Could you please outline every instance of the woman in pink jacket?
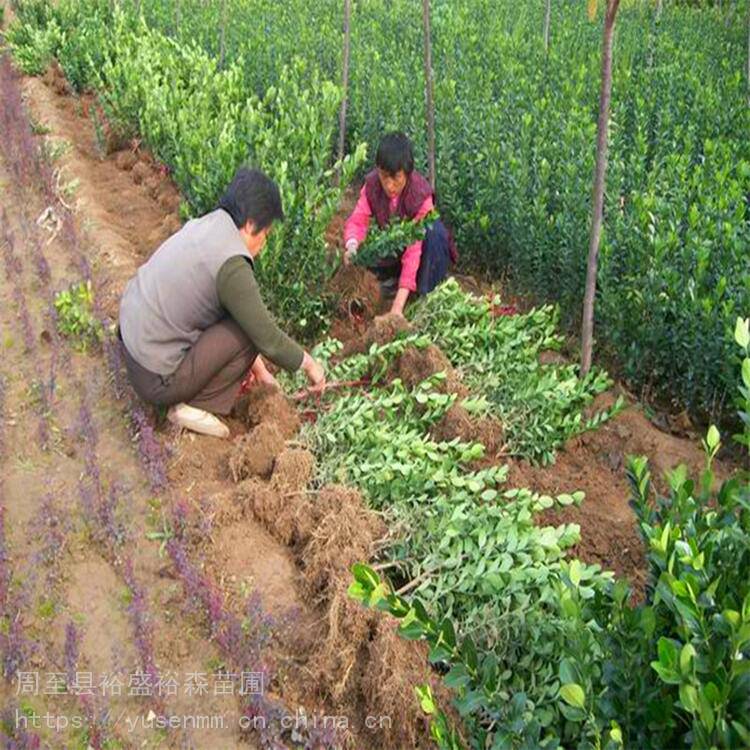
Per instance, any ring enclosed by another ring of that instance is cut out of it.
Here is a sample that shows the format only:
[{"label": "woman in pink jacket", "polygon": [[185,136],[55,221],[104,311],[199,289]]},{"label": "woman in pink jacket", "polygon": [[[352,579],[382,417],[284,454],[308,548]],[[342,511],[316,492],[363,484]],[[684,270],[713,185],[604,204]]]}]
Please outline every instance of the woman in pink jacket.
[{"label": "woman in pink jacket", "polygon": [[[370,219],[374,216],[379,227],[385,228],[393,216],[418,222],[434,209],[434,194],[430,183],[415,169],[412,144],[404,133],[392,133],[381,138],[376,157],[376,169],[367,175],[355,208],[344,226],[345,249],[344,262],[349,264],[367,235]],[[383,260],[370,269],[378,276],[385,292],[396,291],[391,308],[391,313],[402,315],[408,297],[413,292],[427,293],[446,275],[448,262],[455,262],[456,254],[452,239],[443,224],[438,220],[427,233],[425,240],[420,240],[405,248],[400,257]],[[429,263],[425,256],[429,251]]]}]

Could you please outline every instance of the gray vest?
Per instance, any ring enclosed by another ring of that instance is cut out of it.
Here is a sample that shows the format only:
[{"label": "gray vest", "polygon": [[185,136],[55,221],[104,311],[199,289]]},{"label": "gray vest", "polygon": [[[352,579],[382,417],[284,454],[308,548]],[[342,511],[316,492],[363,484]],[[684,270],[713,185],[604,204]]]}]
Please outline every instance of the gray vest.
[{"label": "gray vest", "polygon": [[217,275],[223,264],[233,256],[251,257],[230,215],[220,208],[202,217],[187,222],[182,229],[165,241],[127,284],[120,303],[119,323],[124,344],[131,355],[141,366],[154,373],[165,375],[173,373],[204,330],[217,322],[226,314],[219,301],[217,290]]}]

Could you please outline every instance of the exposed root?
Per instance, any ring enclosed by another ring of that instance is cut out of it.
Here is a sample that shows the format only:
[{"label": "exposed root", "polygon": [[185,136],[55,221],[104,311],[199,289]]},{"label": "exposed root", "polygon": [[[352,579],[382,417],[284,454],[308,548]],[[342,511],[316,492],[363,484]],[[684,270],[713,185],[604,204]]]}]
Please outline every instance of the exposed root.
[{"label": "exposed root", "polygon": [[313,454],[305,449],[296,449],[288,448],[281,453],[276,460],[271,481],[272,486],[281,494],[300,492],[306,488],[312,479],[315,467],[315,460]]}]

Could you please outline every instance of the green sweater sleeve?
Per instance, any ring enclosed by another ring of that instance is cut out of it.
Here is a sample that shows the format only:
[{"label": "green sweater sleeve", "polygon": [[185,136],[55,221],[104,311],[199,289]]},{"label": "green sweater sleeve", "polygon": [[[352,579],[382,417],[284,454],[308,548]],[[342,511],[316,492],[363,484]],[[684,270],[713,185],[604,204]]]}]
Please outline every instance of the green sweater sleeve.
[{"label": "green sweater sleeve", "polygon": [[259,352],[280,367],[289,371],[295,371],[301,366],[304,354],[303,348],[279,328],[263,301],[249,260],[241,256],[234,256],[225,262],[220,269],[217,278],[217,289],[220,303],[243,330]]}]

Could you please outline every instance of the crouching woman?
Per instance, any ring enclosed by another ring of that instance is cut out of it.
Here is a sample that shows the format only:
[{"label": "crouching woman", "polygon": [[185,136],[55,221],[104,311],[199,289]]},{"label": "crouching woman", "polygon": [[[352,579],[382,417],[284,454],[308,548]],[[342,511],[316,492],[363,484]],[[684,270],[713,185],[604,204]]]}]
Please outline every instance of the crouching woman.
[{"label": "crouching woman", "polygon": [[[421,222],[435,207],[435,197],[431,184],[415,169],[412,143],[404,133],[389,133],[381,139],[376,156],[376,169],[367,175],[357,203],[344,228],[345,264],[352,262],[360,246],[366,239],[371,218],[374,217],[379,228],[386,229],[393,220]],[[424,238],[402,249],[400,255],[383,259],[369,269],[379,278],[384,295],[393,297],[390,313],[401,315],[411,293],[428,294],[447,275],[449,266],[458,259],[453,237],[439,218],[427,230]]]},{"label": "crouching woman", "polygon": [[126,368],[131,385],[141,398],[156,405],[169,406],[168,418],[177,425],[201,433],[228,438],[229,429],[216,415],[228,415],[240,392],[242,382],[251,372],[260,383],[276,383],[263,361],[264,357],[289,372],[303,368],[314,389],[321,390],[325,384],[324,370],[303,348],[280,329],[263,302],[254,274],[254,259],[261,253],[274,220],[284,220],[281,199],[277,185],[261,171],[240,169],[220,201],[217,209],[188,223],[163,243],[127,284],[120,303],[118,334],[123,344]]}]

